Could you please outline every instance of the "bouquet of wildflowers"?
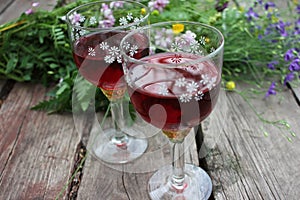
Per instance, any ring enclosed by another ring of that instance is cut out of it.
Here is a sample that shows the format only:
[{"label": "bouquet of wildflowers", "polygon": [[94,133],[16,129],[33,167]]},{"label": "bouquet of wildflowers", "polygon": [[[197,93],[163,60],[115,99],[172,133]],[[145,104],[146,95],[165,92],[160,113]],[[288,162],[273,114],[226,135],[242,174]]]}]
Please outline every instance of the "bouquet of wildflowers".
[{"label": "bouquet of wildflowers", "polygon": [[[253,0],[252,5],[248,4],[246,9],[235,0],[140,0],[140,2],[148,6],[151,12],[149,19],[151,23],[163,21],[181,20],[202,22],[217,27],[223,34],[225,38],[223,77],[227,90],[233,90],[236,83],[241,80],[257,84],[266,97],[275,94],[280,85],[285,86],[299,81],[300,63],[300,4],[295,0],[286,4],[291,16],[282,16],[283,11],[279,12],[280,10],[275,3],[261,0]],[[77,73],[73,60],[67,32],[67,28],[64,17],[69,10],[81,4],[91,2],[88,0],[82,0],[65,5],[60,4],[50,12],[39,9],[38,3],[33,3],[31,8],[21,15],[18,19],[0,26],[0,50],[1,54],[0,61],[0,76],[19,81],[42,82],[46,85],[54,85],[54,89],[50,93],[49,100],[40,103],[34,108],[43,109],[52,112],[71,110],[71,98],[73,81]],[[107,5],[103,7],[106,15],[102,25],[107,27],[113,23],[124,23],[117,20],[117,16],[112,16],[110,11],[113,5]],[[99,91],[99,99],[97,103],[103,108],[107,108],[108,102],[104,96]],[[161,38],[167,37],[167,31],[160,36],[162,42],[167,42]],[[85,99],[85,94],[79,92],[78,96]],[[80,16],[74,16],[74,20],[80,20]],[[193,33],[189,32],[187,36],[193,38]]]},{"label": "bouquet of wildflowers", "polygon": [[251,26],[251,31],[257,38],[259,44],[271,44],[271,48],[265,49],[273,54],[263,60],[267,69],[265,73],[266,75],[273,74],[277,74],[281,75],[280,80],[272,80],[269,88],[266,93],[266,97],[276,94],[276,85],[279,83],[286,85],[299,77],[300,65],[300,5],[295,1],[293,5],[290,8],[292,15],[290,16],[282,16],[277,5],[272,2],[264,2],[261,0],[257,0],[254,4],[245,14],[247,20]]}]

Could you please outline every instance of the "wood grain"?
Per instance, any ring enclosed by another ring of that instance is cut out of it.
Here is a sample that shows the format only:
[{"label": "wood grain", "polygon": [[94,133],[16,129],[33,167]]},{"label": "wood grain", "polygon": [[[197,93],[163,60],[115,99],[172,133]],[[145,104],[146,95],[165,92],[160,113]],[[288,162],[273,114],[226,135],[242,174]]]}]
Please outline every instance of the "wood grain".
[{"label": "wood grain", "polygon": [[[299,137],[292,137],[288,131],[300,132],[300,111],[290,91],[277,95],[283,95],[284,99],[273,97],[265,100],[258,96],[250,101],[257,112],[269,121],[286,119],[291,127],[289,131],[282,126],[278,129],[273,125],[261,122],[245,100],[238,93],[227,93],[227,100],[222,102],[223,105],[223,112],[217,112],[206,126],[204,131],[205,135],[215,139],[215,144],[208,148],[206,157],[210,173],[212,177],[214,185],[214,196],[216,200],[227,199],[225,200],[238,199],[286,199],[295,200],[299,198],[300,194],[299,186],[300,184],[300,173],[299,169],[300,163],[300,142]],[[287,135],[292,138],[291,143],[286,139]],[[264,132],[268,132],[269,136],[264,136]]]},{"label": "wood grain", "polygon": [[[84,173],[78,193],[78,199],[89,199],[112,200],[119,199],[117,200],[140,199],[149,199],[147,188],[148,179],[155,171],[163,166],[171,163],[170,152],[170,147],[167,140],[161,133],[158,133],[148,138],[149,145],[146,153],[136,160],[127,164],[123,164],[113,165],[100,161],[93,156],[90,149],[84,168]],[[193,133],[192,131],[185,141],[186,151],[186,162],[198,165],[198,157]],[[93,143],[93,138],[98,131],[95,127],[91,134],[89,143]],[[95,124],[99,123],[96,119]]]},{"label": "wood grain", "polygon": [[79,143],[80,137],[74,127],[72,115],[48,115],[44,112],[32,111],[29,109],[44,98],[46,91],[44,87],[40,85],[26,84],[16,84],[3,104],[0,111],[0,128],[1,132],[0,137],[0,174],[0,199],[54,199],[63,189],[69,178],[69,174],[73,167],[73,160],[78,142]]},{"label": "wood grain", "polygon": [[5,13],[5,11],[10,5],[11,4],[15,1],[13,0],[0,0],[0,6],[1,4],[0,9],[0,16],[4,11]]},{"label": "wood grain", "polygon": [[41,9],[50,10],[54,8],[56,4],[56,0],[39,1],[31,0],[11,0],[5,1],[7,0],[1,0],[0,5],[0,24],[3,24],[12,20],[18,17],[28,9],[32,7],[33,6],[31,6],[33,2],[38,2],[40,3],[38,7],[36,8]]}]

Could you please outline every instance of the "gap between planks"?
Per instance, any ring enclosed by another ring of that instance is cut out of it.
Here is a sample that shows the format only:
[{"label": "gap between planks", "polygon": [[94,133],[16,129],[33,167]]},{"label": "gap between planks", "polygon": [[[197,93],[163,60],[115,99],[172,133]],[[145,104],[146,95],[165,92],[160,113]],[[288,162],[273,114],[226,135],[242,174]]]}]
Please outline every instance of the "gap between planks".
[{"label": "gap between planks", "polygon": [[287,83],[287,86],[291,91],[298,105],[299,107],[300,105],[300,87],[296,85],[293,84],[293,85],[289,83]]},{"label": "gap between planks", "polygon": [[[149,146],[147,152],[139,158],[131,163],[114,165],[101,162],[91,155],[90,149],[95,137],[99,132],[96,124],[92,130],[90,138],[87,145],[88,153],[85,163],[83,177],[78,191],[78,195],[77,199],[98,199],[102,200],[111,199],[125,200],[132,199],[132,200],[139,199],[149,199],[147,188],[147,182],[151,175],[158,169],[167,164],[170,164],[170,147],[166,138],[161,132],[148,137]],[[192,131],[186,139],[186,162],[198,165],[198,156],[193,132]],[[99,123],[96,118],[95,124]]]}]

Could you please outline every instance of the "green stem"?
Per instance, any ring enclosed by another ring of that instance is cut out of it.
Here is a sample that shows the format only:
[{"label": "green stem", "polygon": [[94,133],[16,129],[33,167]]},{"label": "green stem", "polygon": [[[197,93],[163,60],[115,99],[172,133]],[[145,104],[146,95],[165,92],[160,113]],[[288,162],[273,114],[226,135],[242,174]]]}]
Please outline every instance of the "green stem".
[{"label": "green stem", "polygon": [[23,82],[25,80],[21,78],[16,75],[12,74],[8,74],[4,72],[6,71],[2,69],[0,69],[0,74],[6,75],[5,76],[5,77],[19,82]]},{"label": "green stem", "polygon": [[64,194],[63,193],[68,187],[71,182],[75,177],[79,170],[82,168],[85,161],[87,157],[88,151],[82,159],[79,165],[75,171],[72,175],[71,177],[67,182],[63,188],[60,192],[56,197],[55,199],[57,200],[61,198],[60,197]]},{"label": "green stem", "polygon": [[244,92],[242,92],[235,90],[236,93],[240,95],[247,104],[255,114],[258,118],[260,120],[264,123],[272,125],[277,128],[281,130],[283,125],[286,129],[288,129],[289,131],[290,127],[289,124],[284,120],[275,120],[273,121],[265,119],[262,115],[258,113],[254,106],[253,106],[249,100],[243,93]]}]

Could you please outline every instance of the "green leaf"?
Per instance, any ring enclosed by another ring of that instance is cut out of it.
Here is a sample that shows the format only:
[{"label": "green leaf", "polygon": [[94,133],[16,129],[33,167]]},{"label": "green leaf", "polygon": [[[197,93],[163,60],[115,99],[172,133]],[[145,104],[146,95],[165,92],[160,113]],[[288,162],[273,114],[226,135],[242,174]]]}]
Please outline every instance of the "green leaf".
[{"label": "green leaf", "polygon": [[57,90],[56,95],[58,96],[65,92],[66,90],[70,89],[70,86],[68,84],[64,83],[64,84],[61,85],[63,86],[59,86],[61,87]]},{"label": "green leaf", "polygon": [[13,53],[11,55],[10,53],[10,58],[7,64],[6,72],[7,74],[13,71],[16,67],[18,62],[18,58],[17,54]]},{"label": "green leaf", "polygon": [[80,105],[81,109],[84,111],[86,111],[92,99],[93,100],[95,97],[96,87],[89,82],[84,79],[83,77],[78,77],[74,85],[74,90],[76,97],[76,99],[73,99],[73,101]]}]

